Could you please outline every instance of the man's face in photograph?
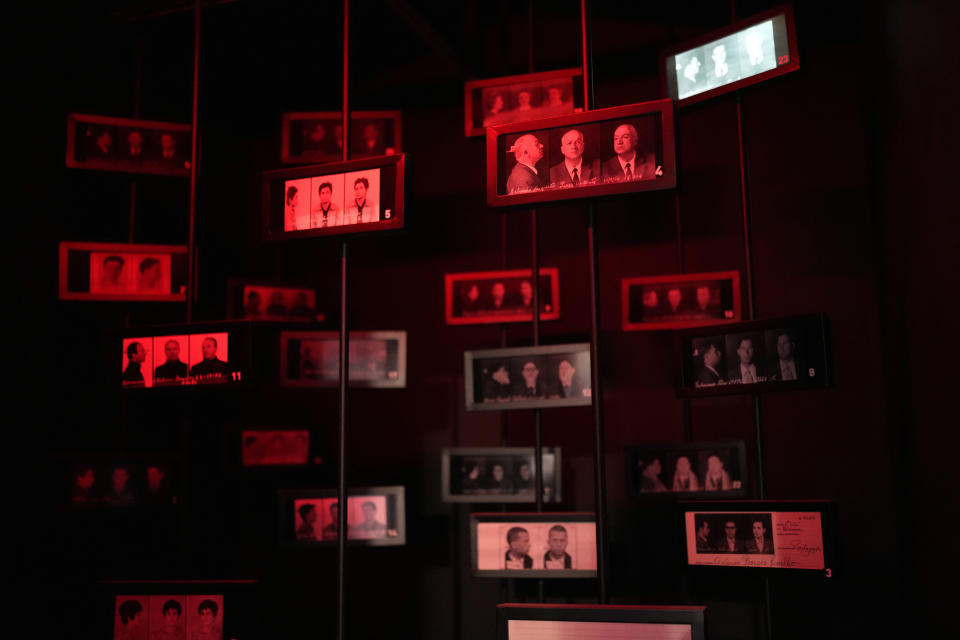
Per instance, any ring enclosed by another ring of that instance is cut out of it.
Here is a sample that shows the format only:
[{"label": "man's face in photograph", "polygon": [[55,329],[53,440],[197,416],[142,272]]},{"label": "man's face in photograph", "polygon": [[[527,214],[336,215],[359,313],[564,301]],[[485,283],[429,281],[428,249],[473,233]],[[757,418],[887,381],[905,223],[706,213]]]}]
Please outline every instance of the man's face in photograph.
[{"label": "man's face in photograph", "polygon": [[698,530],[698,534],[702,539],[706,539],[709,535],[710,530],[708,522],[703,522],[702,527]]},{"label": "man's face in photograph", "polygon": [[162,280],[162,270],[160,264],[153,264],[142,273],[142,280],[144,284],[150,287],[154,287]]},{"label": "man's face in photograph", "polygon": [[180,613],[175,609],[171,607],[163,612],[163,626],[170,630],[176,628],[179,623]]},{"label": "man's face in photograph", "polygon": [[133,356],[132,360],[137,363],[144,363],[146,356],[146,351],[145,347],[141,344],[137,343],[135,352]]},{"label": "man's face in photograph", "polygon": [[565,551],[567,544],[567,533],[564,531],[552,530],[549,534],[548,542],[551,552],[556,556],[562,555]]},{"label": "man's face in photograph", "polygon": [[737,351],[739,359],[742,364],[750,364],[753,362],[754,354],[754,348],[752,340],[753,339],[745,338],[741,340]]},{"label": "man's face in photograph", "polygon": [[763,538],[765,535],[765,528],[762,522],[757,521],[752,524],[754,538]]},{"label": "man's face in photograph", "polygon": [[175,150],[175,141],[172,135],[165,133],[160,137],[162,152],[165,157],[171,157]]},{"label": "man's face in photograph", "polygon": [[471,285],[467,293],[467,297],[469,301],[474,302],[479,298],[479,289],[477,285]]},{"label": "man's face in photograph", "polygon": [[522,531],[516,534],[512,542],[510,542],[510,550],[519,555],[525,555],[528,553],[530,546],[530,537],[528,532]]},{"label": "man's face in photograph", "polygon": [[658,299],[658,295],[656,290],[651,289],[643,292],[642,295],[642,300],[643,306],[649,309],[655,309],[658,305],[659,301]]},{"label": "man's face in photograph", "polygon": [[123,262],[115,259],[108,259],[104,261],[103,266],[104,276],[108,282],[115,284],[119,284],[120,277],[124,266]]},{"label": "man's face in photograph", "polygon": [[562,135],[561,142],[561,153],[565,158],[575,164],[579,161],[583,154],[584,140],[581,132],[575,130],[571,130]]},{"label": "man's face in photograph", "polygon": [[91,488],[95,482],[95,476],[93,470],[88,468],[81,473],[77,475],[76,482],[77,487],[85,490]]},{"label": "man's face in photograph", "polygon": [[793,358],[794,352],[794,344],[792,339],[789,334],[782,334],[778,336],[777,343],[777,352],[780,360],[789,360]]},{"label": "man's face in photograph", "polygon": [[705,287],[698,287],[696,290],[696,298],[698,306],[702,309],[704,309],[709,305],[711,297],[709,288],[704,286]]},{"label": "man's face in photograph", "polygon": [[168,340],[164,347],[165,355],[168,362],[175,362],[179,360],[180,348],[178,341],[174,340]]},{"label": "man's face in photograph", "polygon": [[690,461],[686,456],[682,456],[677,459],[676,466],[676,471],[682,473],[686,473],[690,471]]},{"label": "man's face in photograph", "polygon": [[214,340],[210,338],[202,340],[202,353],[204,359],[215,359],[216,357],[217,346]]},{"label": "man's face in photograph", "polygon": [[355,195],[355,200],[361,203],[365,201],[367,191],[366,187],[363,182],[357,182],[354,187]]},{"label": "man's face in photograph", "polygon": [[728,539],[732,539],[736,537],[736,524],[732,521],[727,521],[724,526],[726,536]]},{"label": "man's face in photograph", "polygon": [[324,186],[319,192],[320,203],[325,207],[331,202],[332,192],[331,188]]},{"label": "man's face in photograph", "polygon": [[635,149],[636,143],[636,139],[632,129],[626,125],[621,125],[615,130],[614,137],[614,149],[616,153],[621,155],[628,154]]},{"label": "man's face in photograph", "polygon": [[520,287],[521,294],[523,299],[526,304],[528,304],[532,298],[533,291],[532,287],[530,283],[526,281],[522,281]]},{"label": "man's face in photograph", "polygon": [[526,482],[530,480],[532,476],[532,473],[529,465],[524,464],[519,467],[519,473],[522,480]]},{"label": "man's face in photograph", "polygon": [[527,387],[532,387],[535,385],[538,376],[539,370],[533,362],[526,362],[522,369],[522,374]]},{"label": "man's face in photograph", "polygon": [[494,302],[499,304],[504,299],[505,295],[505,286],[501,283],[498,282],[493,285],[491,291]]},{"label": "man's face in photograph", "polygon": [[147,478],[149,487],[153,493],[157,493],[160,490],[162,482],[165,476],[165,473],[155,466],[149,466],[147,469]]},{"label": "man's face in photograph", "polygon": [[494,479],[498,482],[502,481],[504,474],[504,469],[502,465],[496,464],[492,469],[492,475]]},{"label": "man's face in photograph", "polygon": [[548,89],[548,102],[550,106],[560,106],[562,103],[562,93],[560,89],[556,87],[552,87]]},{"label": "man's face in photograph", "polygon": [[575,372],[575,369],[570,362],[566,360],[562,360],[558,366],[558,373],[562,386],[571,386],[572,378]]},{"label": "man's face in photograph", "polygon": [[375,509],[373,505],[365,504],[362,508],[363,515],[365,522],[373,522],[375,519]]},{"label": "man's face in photograph", "polygon": [[708,350],[704,354],[704,365],[715,368],[720,361],[722,354],[714,345],[710,345]]},{"label": "man's face in photograph", "polygon": [[122,493],[126,487],[128,479],[128,473],[126,469],[117,467],[119,468],[114,469],[112,475],[112,483],[115,493]]},{"label": "man's face in photograph", "polygon": [[520,91],[517,96],[518,109],[530,109],[531,96],[530,92],[526,91]]},{"label": "man's face in photograph", "polygon": [[204,628],[210,628],[213,624],[215,618],[214,614],[212,610],[208,608],[204,608],[199,612],[200,622],[200,626]]},{"label": "man's face in photograph", "polygon": [[682,291],[678,288],[672,288],[668,290],[668,300],[671,306],[671,308],[675,309],[679,306],[682,301]]}]

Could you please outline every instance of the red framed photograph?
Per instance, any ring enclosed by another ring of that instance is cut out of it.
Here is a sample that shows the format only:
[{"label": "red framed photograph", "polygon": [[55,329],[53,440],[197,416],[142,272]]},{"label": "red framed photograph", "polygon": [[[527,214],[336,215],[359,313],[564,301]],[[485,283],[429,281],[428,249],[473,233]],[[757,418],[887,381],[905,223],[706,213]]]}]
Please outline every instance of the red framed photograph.
[{"label": "red framed photograph", "polygon": [[661,330],[689,328],[737,322],[741,320],[740,280],[738,271],[713,272],[625,278],[621,280],[622,316],[623,331]]},{"label": "red framed photograph", "polygon": [[487,129],[486,163],[487,204],[494,207],[531,204],[675,188],[677,172],[674,133],[674,102],[666,99],[526,122],[494,126]]},{"label": "red framed photograph", "polygon": [[188,177],[190,173],[191,143],[191,128],[186,124],[71,113],[67,117],[66,166],[72,168]]},{"label": "red framed photograph", "polygon": [[465,82],[465,133],[467,137],[482,136],[488,126],[529,121],[541,118],[582,112],[583,108],[582,70],[578,67],[537,73],[524,74]]},{"label": "red framed photograph", "polygon": [[[342,160],[342,114],[338,111],[284,113],[282,119],[282,162],[299,164],[336,162]],[[402,116],[400,111],[388,110],[384,111],[351,111],[349,135],[352,159],[357,159],[385,155],[394,155],[402,152]]]},{"label": "red framed photograph", "polygon": [[[461,325],[518,322],[529,322],[533,320],[531,273],[530,269],[453,273],[445,275],[445,316],[447,325]],[[554,320],[560,317],[558,269],[554,267],[540,268],[539,287],[540,320]]]},{"label": "red framed photograph", "polygon": [[404,154],[263,172],[263,221],[265,238],[271,241],[285,239],[373,232],[403,228]]},{"label": "red framed photograph", "polygon": [[783,5],[706,34],[702,37],[673,46],[661,54],[662,86],[665,94],[677,100],[681,107],[741,89],[799,69],[799,59],[793,11],[791,5]]},{"label": "red framed photograph", "polygon": [[304,286],[280,285],[264,281],[255,281],[230,278],[228,282],[227,318],[260,321],[303,323],[317,323],[324,322],[326,318],[325,314],[317,309],[317,294],[313,287]]},{"label": "red framed photograph", "polygon": [[59,300],[66,300],[185,302],[188,275],[187,247],[179,245],[156,245],[113,243],[61,242],[59,246]]}]

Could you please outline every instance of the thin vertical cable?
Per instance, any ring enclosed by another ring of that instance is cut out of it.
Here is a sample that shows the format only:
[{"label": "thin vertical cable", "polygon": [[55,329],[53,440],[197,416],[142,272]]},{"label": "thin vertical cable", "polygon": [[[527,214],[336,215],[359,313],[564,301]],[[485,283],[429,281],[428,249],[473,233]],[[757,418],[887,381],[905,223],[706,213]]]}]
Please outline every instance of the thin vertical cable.
[{"label": "thin vertical cable", "polygon": [[188,241],[188,269],[186,307],[186,319],[188,323],[192,322],[194,301],[196,294],[196,254],[195,235],[197,191],[198,123],[199,65],[200,55],[200,39],[202,4],[202,0],[195,0],[194,11],[194,44],[192,112],[191,129],[191,144],[189,190]]},{"label": "thin vertical cable", "polygon": [[[347,398],[349,378],[348,288],[347,274],[348,260],[347,239],[343,239],[341,243],[340,274],[339,376],[338,383],[338,480],[337,484],[338,510],[337,611],[337,640],[345,640],[345,560],[347,544],[347,520],[348,506],[346,468],[346,451]],[[342,78],[342,161],[348,161],[349,155],[349,0],[343,0],[343,55]]]}]

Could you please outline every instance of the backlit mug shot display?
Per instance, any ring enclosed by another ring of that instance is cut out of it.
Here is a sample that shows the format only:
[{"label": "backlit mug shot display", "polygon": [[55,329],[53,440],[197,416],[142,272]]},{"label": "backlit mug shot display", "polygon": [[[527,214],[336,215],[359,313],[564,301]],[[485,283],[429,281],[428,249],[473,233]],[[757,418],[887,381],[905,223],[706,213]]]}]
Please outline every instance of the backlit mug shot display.
[{"label": "backlit mug shot display", "polygon": [[240,371],[231,367],[229,360],[229,332],[214,332],[185,335],[170,335],[123,338],[122,343],[122,387],[127,388],[145,388],[161,386],[176,386],[202,384],[222,384],[239,380]]},{"label": "backlit mug shot display", "polygon": [[467,411],[486,411],[591,405],[592,396],[589,343],[468,351],[464,353],[466,405]]},{"label": "backlit mug shot display", "polygon": [[[385,546],[404,545],[406,540],[404,487],[400,486],[350,488],[347,502],[347,539],[350,544],[372,546]],[[314,490],[295,490],[279,492],[279,513],[280,541],[283,546],[295,547],[334,546],[339,536],[339,502],[336,489],[318,489]]]},{"label": "backlit mug shot display", "polygon": [[[533,317],[533,288],[530,270],[510,270],[456,273],[445,274],[445,298],[446,320],[448,325],[482,324],[508,322],[530,322]],[[559,293],[558,268],[540,268],[539,284],[540,320],[551,320],[559,318]]]},{"label": "backlit mug shot display", "polygon": [[132,173],[188,177],[190,173],[191,143],[191,127],[185,124],[72,113],[68,115],[67,124],[66,167]]},{"label": "backlit mug shot display", "polygon": [[291,238],[366,232],[403,227],[403,172],[404,156],[400,154],[343,162],[272,171],[263,173],[264,222],[267,239]]},{"label": "backlit mug shot display", "polygon": [[199,640],[223,640],[224,595],[197,595],[166,594],[162,595],[116,595],[113,640],[151,640],[171,638],[189,638]]},{"label": "backlit mug shot display", "polygon": [[[342,161],[342,114],[336,111],[322,112],[307,112],[285,113],[282,119],[282,162],[287,163],[319,163]],[[351,111],[349,137],[351,149],[350,157],[354,159],[385,155],[393,155],[401,152],[401,111]]]},{"label": "backlit mug shot display", "polygon": [[661,56],[666,93],[677,100],[681,106],[732,91],[799,69],[799,62],[792,9],[788,4],[770,11],[739,21],[733,25],[712,32],[696,40],[672,47]]},{"label": "backlit mug shot display", "polygon": [[624,278],[621,282],[623,331],[676,329],[736,322],[741,321],[741,311],[739,275],[737,271],[719,272]]},{"label": "backlit mug shot display", "polygon": [[832,566],[827,532],[832,511],[829,503],[818,501],[779,503],[772,501],[745,501],[722,503],[682,503],[687,563],[694,566],[718,566],[751,569],[788,569],[819,573],[830,578],[836,568]]},{"label": "backlit mug shot display", "polygon": [[465,133],[467,137],[483,135],[486,127],[509,123],[522,122],[548,117],[581,112],[583,107],[582,71],[579,67],[553,71],[470,81],[465,84]]},{"label": "backlit mug shot display", "polygon": [[[350,331],[348,377],[351,386],[378,388],[404,388],[406,384],[406,331]],[[288,386],[334,387],[339,383],[339,333],[332,331],[282,331],[280,336],[281,350],[281,384]]]},{"label": "backlit mug shot display", "polygon": [[703,395],[816,387],[824,387],[829,384],[827,323],[823,314],[726,325],[722,333],[705,333],[704,329],[685,331],[678,337],[683,352],[681,393],[688,395]]},{"label": "backlit mug shot display", "polygon": [[[486,448],[455,448],[443,450],[441,472],[443,502],[483,503],[535,502],[536,464],[533,447],[490,447]],[[559,502],[561,498],[561,479],[562,475],[561,452],[559,448],[543,448],[543,503]]]},{"label": "backlit mug shot display", "polygon": [[487,128],[487,202],[489,206],[504,206],[674,188],[676,184],[676,169],[673,127],[673,100],[660,100],[522,123]]},{"label": "backlit mug shot display", "polygon": [[310,431],[305,429],[245,429],[240,432],[241,444],[241,462],[243,466],[251,467],[256,466],[302,466],[308,464],[310,448]]},{"label": "backlit mug shot display", "polygon": [[688,499],[694,497],[741,497],[747,494],[747,471],[744,441],[663,445],[646,445],[626,448],[626,457],[628,488],[632,496],[637,498],[680,497]]},{"label": "backlit mug shot display", "polygon": [[474,575],[479,577],[560,578],[595,577],[597,569],[596,540],[596,526],[593,513],[472,513],[471,518],[471,542]]},{"label": "backlit mug shot display", "polygon": [[186,247],[173,245],[140,245],[134,244],[61,242],[59,261],[59,296],[60,300],[149,301],[175,302],[185,301],[187,270]]}]

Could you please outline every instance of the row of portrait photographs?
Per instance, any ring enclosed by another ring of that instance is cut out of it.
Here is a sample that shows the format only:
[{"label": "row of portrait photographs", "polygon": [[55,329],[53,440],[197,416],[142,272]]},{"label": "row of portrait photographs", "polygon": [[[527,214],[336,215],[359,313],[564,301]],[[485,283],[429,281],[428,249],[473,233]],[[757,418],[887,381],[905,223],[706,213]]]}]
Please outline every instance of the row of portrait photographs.
[{"label": "row of portrait photographs", "polygon": [[118,595],[115,600],[113,640],[190,640],[222,640],[224,608],[224,595],[179,595]]},{"label": "row of portrait photographs", "polygon": [[164,130],[146,127],[100,124],[77,123],[74,135],[72,162],[77,166],[88,165],[92,168],[132,172],[166,171],[187,173],[190,166],[190,131]]},{"label": "row of portrait photographs", "polygon": [[565,189],[607,183],[652,180],[662,176],[662,142],[660,138],[660,115],[656,113],[614,120],[595,122],[499,136],[500,151],[506,160],[498,165],[503,173],[498,181],[499,195],[507,195],[549,189]]},{"label": "row of portrait photographs", "polygon": [[309,458],[310,436],[309,430],[280,430],[246,429],[241,431],[241,462],[243,466],[295,466],[308,464]]},{"label": "row of portrait photographs", "polygon": [[740,489],[742,485],[739,458],[732,449],[708,449],[699,451],[681,450],[672,450],[666,448],[660,451],[649,450],[637,454],[634,460],[637,493],[696,492],[726,492]]},{"label": "row of portrait photographs", "polygon": [[476,553],[478,571],[523,570],[597,570],[596,541],[596,525],[592,522],[519,522],[477,522]]},{"label": "row of portrait photographs", "polygon": [[390,209],[384,211],[381,218],[380,199],[381,188],[379,167],[374,169],[288,180],[284,181],[284,231],[292,231],[371,223],[390,218]]},{"label": "row of portrait photographs", "polygon": [[579,352],[546,355],[478,358],[473,360],[474,402],[479,403],[504,403],[537,399],[578,398],[591,398],[591,379],[589,353]]},{"label": "row of portrait photographs", "polygon": [[[774,69],[789,60],[778,59],[775,38],[774,20],[767,20],[758,24],[698,47],[676,54],[673,58],[678,98],[682,99]],[[785,19],[781,15],[776,18],[781,22]],[[781,43],[782,48],[786,49],[786,43]],[[781,27],[781,31],[785,35],[785,29]]]},{"label": "row of portrait photographs", "polygon": [[[529,273],[525,276],[502,277],[495,279],[481,278],[461,280],[453,284],[452,317],[457,318],[470,318],[490,316],[505,316],[521,314],[532,316],[533,290]],[[540,301],[541,315],[551,313],[554,309],[553,294],[550,275],[540,274]]]},{"label": "row of portrait photographs", "polygon": [[[536,481],[535,456],[515,454],[494,456],[484,455],[450,455],[450,495],[507,495],[530,494],[532,502]],[[556,475],[559,471],[556,467],[554,454],[544,452],[543,457],[543,502],[559,501],[559,493],[556,488]]]},{"label": "row of portrait photographs", "polygon": [[117,462],[108,463],[92,462],[82,462],[69,465],[69,471],[65,481],[65,502],[72,509],[174,505],[178,500],[177,479],[174,467],[167,463]]},{"label": "row of portrait photographs", "polygon": [[[317,337],[288,337],[284,348],[286,363],[284,374],[286,381],[306,383],[336,383],[339,378],[339,343],[337,335],[329,332],[315,332],[325,334]],[[350,382],[372,385],[383,383],[401,386],[405,377],[400,369],[406,365],[399,358],[400,342],[395,338],[364,338],[351,336],[349,342],[349,355],[348,378]]]},{"label": "row of portrait photographs", "polygon": [[[316,542],[337,540],[338,534],[339,504],[337,498],[294,499],[294,529],[296,542]],[[348,527],[348,540],[384,539],[397,536],[397,531],[388,526],[387,496],[382,495],[360,495],[348,497],[347,523]]]},{"label": "row of portrait photographs", "polygon": [[171,255],[166,253],[106,252],[90,252],[90,262],[89,271],[90,275],[89,290],[90,294],[114,294],[121,296],[129,294],[167,296],[176,292],[171,291]]},{"label": "row of portrait photographs", "polygon": [[520,122],[573,113],[577,110],[574,104],[573,77],[542,81],[518,83],[486,87],[475,89],[473,109],[474,127],[481,128],[515,122]]},{"label": "row of portrait photographs", "polygon": [[228,361],[228,332],[188,334],[123,339],[122,372],[122,386],[127,387],[146,387],[214,383],[224,383],[239,379],[240,372],[232,370]]},{"label": "row of portrait photographs", "polygon": [[[305,115],[301,117],[286,116],[289,121],[288,154],[284,161],[296,160],[306,162],[333,162],[342,160],[342,118],[337,114],[329,115]],[[401,149],[398,143],[398,118],[385,118],[357,117],[353,115],[350,124],[350,157],[354,159],[399,153]]]},{"label": "row of portrait photographs", "polygon": [[657,323],[667,321],[688,321],[729,320],[736,317],[737,311],[734,307],[734,295],[731,280],[697,282],[640,284],[630,287],[629,296],[629,322],[634,323]]},{"label": "row of portrait photographs", "polygon": [[770,513],[696,513],[694,519],[696,530],[696,554],[775,554],[774,547],[772,517]]},{"label": "row of portrait photographs", "polygon": [[243,287],[243,309],[241,317],[252,320],[303,321],[313,321],[317,319],[316,304],[316,292],[312,289],[291,287],[269,286],[257,286],[249,285]]},{"label": "row of portrait photographs", "polygon": [[806,343],[804,332],[799,328],[784,328],[697,338],[692,341],[690,356],[694,366],[690,370],[695,374],[694,387],[703,387],[733,384],[754,384],[772,381],[783,382],[798,381],[814,378],[819,375],[817,369],[811,366],[805,350],[814,346]]}]

